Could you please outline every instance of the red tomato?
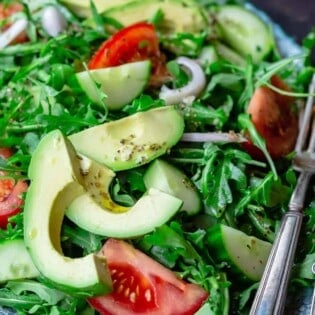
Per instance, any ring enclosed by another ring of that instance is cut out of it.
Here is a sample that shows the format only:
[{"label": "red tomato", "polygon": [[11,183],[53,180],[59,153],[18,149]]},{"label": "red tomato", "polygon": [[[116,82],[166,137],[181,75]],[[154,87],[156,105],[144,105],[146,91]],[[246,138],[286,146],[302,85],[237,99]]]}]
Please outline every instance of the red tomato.
[{"label": "red tomato", "polygon": [[168,75],[165,63],[165,57],[161,52],[159,48],[159,42],[157,34],[152,24],[144,22],[139,22],[122,29],[116,33],[102,44],[93,56],[88,64],[88,68],[91,69],[110,67],[121,65],[126,63],[150,59],[152,64],[152,71],[153,81],[162,81],[163,77]]},{"label": "red tomato", "polygon": [[[294,98],[289,96],[283,95],[276,92],[266,86],[263,86],[256,89],[250,101],[248,108],[248,112],[251,116],[252,121],[260,135],[265,139],[266,146],[272,158],[277,159],[286,155],[291,152],[294,148],[298,132],[298,116],[293,106]],[[289,91],[288,86],[277,76],[273,76],[271,79],[271,84],[280,89],[285,91]],[[251,144],[245,144],[250,154],[259,155],[257,148],[250,148]]]},{"label": "red tomato", "polygon": [[[4,20],[11,16],[13,14],[18,12],[23,11],[23,5],[17,2],[13,2],[9,4],[1,4],[0,2],[0,23]],[[22,32],[14,41],[13,43],[21,43],[26,41],[27,39],[27,37],[26,32]],[[12,24],[6,22],[2,28],[0,28],[0,31],[2,31],[8,28]]]},{"label": "red tomato", "polygon": [[0,158],[4,159],[8,159],[12,154],[12,150],[10,148],[4,147],[5,148],[0,148]]},{"label": "red tomato", "polygon": [[208,293],[200,287],[194,284],[187,283],[177,277],[174,273],[124,241],[119,240],[109,239],[103,247],[100,254],[106,258],[111,274],[113,282],[113,292],[107,295],[90,298],[88,300],[91,305],[102,315],[131,315],[135,314],[144,315],[192,315],[199,309],[208,296]]},{"label": "red tomato", "polygon": [[[23,202],[21,195],[27,190],[28,186],[26,182],[19,180],[16,182],[11,178],[1,178],[5,173],[1,171],[0,172],[0,228],[5,229],[8,223],[8,219],[12,216],[18,213]],[[0,148],[0,157],[6,159],[12,155],[11,149],[5,148]]]}]

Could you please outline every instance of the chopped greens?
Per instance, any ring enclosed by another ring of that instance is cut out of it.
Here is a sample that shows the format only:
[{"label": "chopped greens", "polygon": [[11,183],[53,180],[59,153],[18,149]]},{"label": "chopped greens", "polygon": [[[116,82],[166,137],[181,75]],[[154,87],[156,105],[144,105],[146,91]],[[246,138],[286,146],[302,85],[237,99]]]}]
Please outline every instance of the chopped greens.
[{"label": "chopped greens", "polygon": [[[244,56],[244,66],[219,55],[212,61],[202,66],[208,83],[200,95],[184,99],[177,107],[185,120],[185,133],[205,134],[210,133],[231,133],[242,136],[246,141],[204,141],[205,137],[192,141],[181,140],[162,157],[183,171],[197,188],[202,200],[202,210],[192,217],[181,211],[172,220],[157,228],[151,233],[128,241],[187,281],[197,284],[209,292],[208,315],[248,314],[258,283],[243,281],[230,271],[230,266],[224,261],[219,261],[215,253],[208,250],[206,234],[208,229],[218,223],[222,223],[269,242],[274,240],[282,214],[286,211],[290,196],[296,182],[296,175],[291,165],[293,152],[278,159],[273,159],[268,151],[265,139],[260,135],[247,112],[247,106],[256,88],[267,86],[285,96],[295,96],[299,104],[303,103],[311,76],[314,72],[310,56],[315,44],[315,29],[303,41],[300,54],[296,56],[280,56],[276,46],[258,64],[249,56]],[[21,1],[24,13],[16,13],[28,18],[29,24],[26,30],[27,40],[0,49],[0,147],[13,148],[14,154],[8,159],[0,158],[0,181],[7,176],[17,179],[28,180],[28,168],[32,155],[40,140],[52,130],[59,129],[67,136],[93,126],[122,118],[135,113],[165,106],[164,101],[157,96],[162,85],[180,88],[189,82],[189,75],[175,61],[177,56],[186,56],[198,60],[203,47],[216,45],[219,35],[216,25],[209,24],[209,28],[197,33],[184,32],[164,33],[163,12],[157,11],[151,19],[156,28],[167,74],[148,86],[139,96],[119,110],[111,112],[106,106],[106,95],[100,94],[104,101],[104,109],[97,106],[89,99],[76,79],[75,73],[86,70],[88,62],[102,42],[110,37],[113,32],[124,27],[120,22],[97,11],[96,2],[90,1],[87,8],[91,13],[88,19],[77,16],[63,2],[46,0],[30,1]],[[14,309],[19,314],[96,314],[84,298],[72,296],[53,287],[41,278],[13,280],[0,285],[0,305]],[[311,267],[315,260],[315,209],[314,192],[310,191],[308,195],[300,246],[293,272],[291,292],[298,292],[301,287],[311,287],[314,279]],[[64,253],[70,257],[78,257],[99,251],[107,238],[83,230],[65,218],[62,230],[62,245]],[[146,191],[142,176],[149,165],[144,165],[118,173],[110,188],[112,200],[130,208]],[[41,23],[40,10],[47,5],[54,5],[66,18],[68,27],[55,37],[51,37],[45,32]],[[0,240],[23,238],[23,210],[11,217],[6,229],[0,229]],[[223,1],[199,1],[194,4],[200,6],[210,20]],[[281,77],[290,87],[290,92],[274,86],[269,81],[275,75]],[[264,158],[258,158],[245,149],[244,144],[249,138]],[[0,34],[4,22],[0,19]],[[240,1],[231,1],[241,6]]]}]

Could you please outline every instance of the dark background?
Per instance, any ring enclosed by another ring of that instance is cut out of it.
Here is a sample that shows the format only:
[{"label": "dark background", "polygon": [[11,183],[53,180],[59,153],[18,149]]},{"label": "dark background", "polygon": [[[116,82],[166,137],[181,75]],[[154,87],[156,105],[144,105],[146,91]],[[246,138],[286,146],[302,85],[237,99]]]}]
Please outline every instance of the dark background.
[{"label": "dark background", "polygon": [[[266,12],[270,16],[274,22],[278,24],[282,27],[284,31],[295,39],[297,43],[301,44],[302,40],[315,26],[315,0],[252,0],[251,2],[259,8]],[[315,53],[313,53],[313,62],[315,65]]]},{"label": "dark background", "polygon": [[277,24],[281,25],[286,32],[291,35],[299,42],[315,26],[315,0],[252,0],[251,2],[255,5],[260,8],[268,14]]}]

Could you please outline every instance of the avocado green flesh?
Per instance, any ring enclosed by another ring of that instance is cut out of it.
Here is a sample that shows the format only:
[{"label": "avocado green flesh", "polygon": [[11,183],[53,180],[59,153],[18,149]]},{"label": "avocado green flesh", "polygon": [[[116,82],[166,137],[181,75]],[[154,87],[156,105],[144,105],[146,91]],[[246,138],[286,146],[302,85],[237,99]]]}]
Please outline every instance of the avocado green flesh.
[{"label": "avocado green flesh", "polygon": [[259,239],[255,237],[249,236],[240,231],[225,225],[217,225],[211,228],[208,233],[208,242],[211,248],[216,251],[218,256],[221,261],[228,261],[237,272],[254,281],[259,281],[263,273],[272,245],[268,242]]},{"label": "avocado green flesh", "polygon": [[144,175],[144,182],[147,189],[151,188],[155,188],[174,196],[178,198],[183,201],[182,211],[185,211],[189,214],[196,214],[201,208],[201,199],[194,184],[190,180],[183,172],[174,166],[167,162],[160,159],[154,160]]},{"label": "avocado green flesh", "polygon": [[[95,161],[88,159],[87,157],[81,156],[81,169],[83,176],[83,183],[87,193],[88,193],[97,205],[104,209],[108,209],[112,212],[120,213],[128,211],[130,207],[125,207],[116,203],[112,200],[109,192],[109,188],[111,183],[113,179],[116,175],[113,171],[105,166],[100,164]],[[68,212],[65,213],[68,215]]]},{"label": "avocado green flesh", "polygon": [[180,140],[184,130],[184,120],[180,113],[172,106],[165,106],[159,108],[137,113],[118,120],[109,122],[93,127],[84,130],[68,137],[77,151],[77,152],[110,168],[115,171],[128,169],[145,164],[165,153]]},{"label": "avocado green flesh", "polygon": [[92,101],[100,107],[104,107],[104,103],[109,110],[118,110],[130,102],[142,92],[149,81],[150,75],[151,64],[149,60],[129,63],[120,66],[83,71],[76,74],[77,79],[81,87]]},{"label": "avocado green flesh", "polygon": [[66,207],[76,198],[86,192],[81,184],[83,181],[80,172],[80,161],[70,142],[64,137],[60,131],[56,130],[46,135],[41,141],[33,154],[29,168],[29,176],[31,183],[26,198],[24,210],[24,238],[25,244],[36,267],[42,275],[57,286],[75,294],[102,294],[111,291],[112,287],[110,275],[104,260],[93,254],[78,258],[65,257],[62,252],[60,240],[61,225]]},{"label": "avocado green flesh", "polygon": [[143,196],[131,207],[124,207],[114,202],[109,193],[109,187],[115,175],[115,173],[106,167],[84,157],[81,163],[81,168],[83,172],[83,178],[87,192],[74,200],[67,209],[66,214],[68,218],[82,228],[95,234],[111,237],[126,238],[138,236],[150,232],[155,228],[165,223],[178,211],[182,204],[181,200],[155,189],[151,189]]},{"label": "avocado green flesh", "polygon": [[39,276],[39,272],[35,266],[26,248],[22,239],[17,239],[13,240],[7,240],[0,243],[0,260],[1,264],[0,273],[0,283],[12,280],[32,278]]},{"label": "avocado green flesh", "polygon": [[161,27],[162,32],[166,33],[179,32],[199,32],[203,30],[207,27],[207,21],[200,7],[195,3],[189,1],[171,0],[136,0],[132,1],[128,1],[128,3],[117,6],[104,11],[104,15],[115,19],[125,26],[127,26],[140,21],[151,19],[160,10],[163,14],[163,19]]},{"label": "avocado green flesh", "polygon": [[[62,0],[60,1],[78,16],[81,17],[90,17],[91,15],[90,4],[90,0]],[[110,8],[118,5],[127,3],[127,2],[131,0],[93,0],[94,4],[98,12],[102,12]]]},{"label": "avocado green flesh", "polygon": [[182,201],[172,196],[154,189],[150,189],[147,193],[138,200],[128,211],[121,213],[113,212],[109,209],[102,208],[98,206],[89,194],[82,195],[75,199],[68,209],[67,214],[68,218],[82,228],[95,234],[102,235],[109,237],[124,238],[129,238],[139,236],[151,232],[157,227],[167,222],[172,217],[173,217],[182,205]]},{"label": "avocado green flesh", "polygon": [[273,46],[273,38],[266,24],[255,15],[248,10],[235,5],[227,5],[221,7],[216,15],[216,20],[219,27],[219,37],[226,43],[242,55],[246,57],[248,54],[252,57],[254,62],[258,62],[264,58],[271,50]]}]

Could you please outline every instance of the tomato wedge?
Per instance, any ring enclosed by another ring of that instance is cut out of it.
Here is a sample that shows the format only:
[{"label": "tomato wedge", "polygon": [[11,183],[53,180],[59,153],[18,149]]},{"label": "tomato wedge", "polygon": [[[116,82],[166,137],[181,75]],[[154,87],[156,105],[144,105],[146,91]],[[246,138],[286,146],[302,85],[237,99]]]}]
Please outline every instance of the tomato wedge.
[{"label": "tomato wedge", "polygon": [[[19,180],[17,182],[12,178],[1,178],[1,176],[5,176],[5,172],[0,171],[0,228],[5,229],[7,226],[9,218],[14,215],[18,213],[23,202],[21,195],[27,190],[28,186],[25,181]],[[0,148],[0,158],[5,159],[9,158],[12,154],[11,150],[7,148]]]},{"label": "tomato wedge", "polygon": [[[298,132],[298,117],[297,113],[294,109],[294,99],[293,97],[281,94],[273,90],[266,86],[261,86],[255,90],[248,107],[248,112],[251,116],[251,119],[257,130],[265,140],[267,149],[269,152],[272,158],[277,159],[286,155],[291,152],[294,148]],[[271,79],[271,84],[277,88],[286,91],[290,91],[289,87],[277,76],[273,76]],[[250,148],[251,143],[245,145],[248,151],[254,155],[259,156],[259,151],[255,148]]]},{"label": "tomato wedge", "polygon": [[164,76],[168,76],[168,74],[165,62],[165,57],[161,52],[159,48],[159,42],[157,34],[153,25],[146,22],[138,22],[122,29],[114,34],[114,35],[104,42],[92,57],[88,64],[88,69],[94,69],[110,67],[121,65],[127,63],[150,59],[152,64],[152,81],[162,81]]},{"label": "tomato wedge", "polygon": [[[0,2],[0,31],[3,31],[10,27],[11,23],[7,23],[4,21],[12,15],[19,12],[23,11],[23,5],[17,2],[13,2],[9,4],[1,4]],[[27,40],[27,36],[26,32],[22,32],[13,42],[13,44],[16,43],[21,43],[26,41]]]},{"label": "tomato wedge", "polygon": [[129,244],[121,240],[109,239],[103,247],[100,254],[106,258],[111,274],[113,282],[113,292],[107,295],[89,298],[88,303],[103,315],[131,315],[136,314],[145,315],[192,315],[199,309],[207,298],[208,294],[205,290],[194,284],[187,283],[179,278],[172,272]]}]

